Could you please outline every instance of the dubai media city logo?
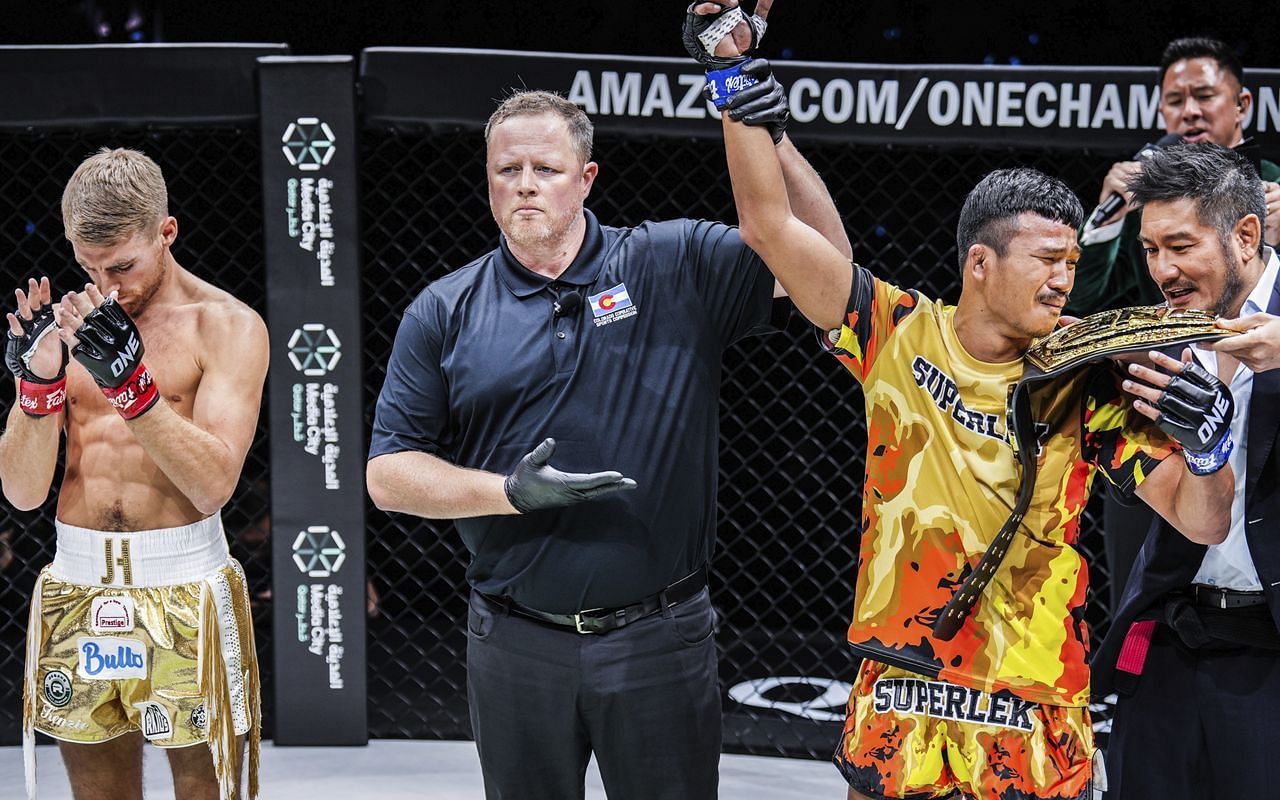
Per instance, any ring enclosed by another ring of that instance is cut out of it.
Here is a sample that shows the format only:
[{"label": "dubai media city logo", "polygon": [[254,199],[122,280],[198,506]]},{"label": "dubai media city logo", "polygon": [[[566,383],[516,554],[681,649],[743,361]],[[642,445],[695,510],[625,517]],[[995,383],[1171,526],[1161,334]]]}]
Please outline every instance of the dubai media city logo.
[{"label": "dubai media city logo", "polygon": [[327,124],[315,117],[299,117],[296,121],[289,124],[282,137],[282,149],[290,164],[302,171],[316,171],[329,163],[336,151],[334,134]]},{"label": "dubai media city logo", "polygon": [[338,572],[345,560],[345,544],[338,532],[326,526],[310,526],[299,533],[292,546],[294,563],[302,573],[312,578],[326,578]]},{"label": "dubai media city logo", "polygon": [[288,357],[294,368],[309,377],[321,377],[334,370],[341,357],[341,343],[335,333],[323,324],[309,323],[294,331],[288,342]]}]

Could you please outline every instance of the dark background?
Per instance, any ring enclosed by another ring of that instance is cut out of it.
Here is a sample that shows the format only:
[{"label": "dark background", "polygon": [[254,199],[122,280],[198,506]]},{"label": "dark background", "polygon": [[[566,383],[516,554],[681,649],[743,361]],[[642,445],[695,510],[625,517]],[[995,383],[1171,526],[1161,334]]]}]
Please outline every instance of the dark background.
[{"label": "dark background", "polygon": [[[356,53],[369,46],[439,46],[683,57],[678,30],[684,6],[679,0],[639,3],[574,0],[487,0],[483,2],[311,0],[212,0],[208,2],[178,2],[162,0],[49,0],[23,3],[0,3],[0,44],[153,41],[184,42],[288,42],[297,54]],[[1274,27],[1275,2],[1037,2],[1033,0],[993,0],[989,2],[945,2],[941,0],[777,0],[764,52],[768,57],[850,62],[1071,65],[1154,65],[1166,41],[1186,35],[1212,35],[1225,40],[1252,66],[1280,66],[1280,39]]]}]

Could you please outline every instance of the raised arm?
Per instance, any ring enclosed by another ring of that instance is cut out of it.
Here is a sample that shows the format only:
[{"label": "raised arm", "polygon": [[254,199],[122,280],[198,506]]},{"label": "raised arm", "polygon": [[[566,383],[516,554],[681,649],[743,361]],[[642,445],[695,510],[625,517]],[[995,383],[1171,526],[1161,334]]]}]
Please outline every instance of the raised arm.
[{"label": "raised arm", "polygon": [[690,4],[686,14],[683,37],[687,52],[708,70],[708,79],[728,68],[736,68],[754,84],[725,93],[709,84],[708,96],[722,111],[725,118],[767,130],[774,144],[782,167],[783,185],[795,217],[821,234],[848,260],[852,257],[852,250],[841,217],[822,179],[785,135],[790,116],[786,93],[773,76],[771,65],[764,59],[747,60],[766,30],[772,0],[758,0],[751,15],[744,15],[739,8],[739,0],[719,0]]},{"label": "raised arm", "polygon": [[796,216],[789,200],[783,167],[767,132],[732,120],[724,114],[723,121],[727,160],[743,239],[763,259],[802,314],[814,324],[823,329],[839,328],[843,322],[852,281],[852,267],[849,256]]}]

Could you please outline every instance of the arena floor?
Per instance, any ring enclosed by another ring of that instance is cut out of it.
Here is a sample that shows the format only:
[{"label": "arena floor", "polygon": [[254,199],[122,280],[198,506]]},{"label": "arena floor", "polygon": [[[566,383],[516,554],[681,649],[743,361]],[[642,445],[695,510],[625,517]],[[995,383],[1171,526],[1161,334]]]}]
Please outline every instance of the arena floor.
[{"label": "arena floor", "polygon": [[[483,797],[479,766],[474,747],[471,742],[378,740],[363,748],[279,747],[264,742],[261,800],[337,800],[349,798],[376,798],[380,800],[476,800]],[[844,797],[843,782],[830,763],[810,760],[724,755],[721,764],[721,797],[760,800],[809,800]],[[40,746],[37,751],[39,800],[71,800],[71,793],[55,746]],[[21,748],[0,746],[0,798],[22,798],[23,774]],[[147,799],[173,797],[166,763],[155,748],[148,748],[145,764]],[[605,794],[593,762],[588,774],[586,797],[590,800],[604,800]]]}]

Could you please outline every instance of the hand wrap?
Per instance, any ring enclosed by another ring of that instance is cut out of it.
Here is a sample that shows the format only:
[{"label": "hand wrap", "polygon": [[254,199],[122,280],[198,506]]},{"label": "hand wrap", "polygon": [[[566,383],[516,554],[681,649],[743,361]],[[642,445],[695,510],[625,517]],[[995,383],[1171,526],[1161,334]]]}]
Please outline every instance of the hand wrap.
[{"label": "hand wrap", "polygon": [[20,313],[16,315],[22,328],[22,334],[16,337],[11,331],[6,334],[5,363],[10,372],[19,379],[18,402],[23,412],[32,417],[41,417],[60,412],[65,406],[66,367],[68,358],[66,346],[60,343],[62,357],[58,372],[53,378],[43,378],[32,371],[30,364],[43,338],[48,335],[57,335],[52,306],[47,306],[34,314],[31,320],[24,319]]},{"label": "hand wrap", "polygon": [[145,349],[135,324],[121,306],[113,299],[109,298],[86,316],[76,334],[79,342],[72,355],[90,374],[116,410],[126,420],[134,419],[155,405],[159,398],[158,388],[142,360]]}]

